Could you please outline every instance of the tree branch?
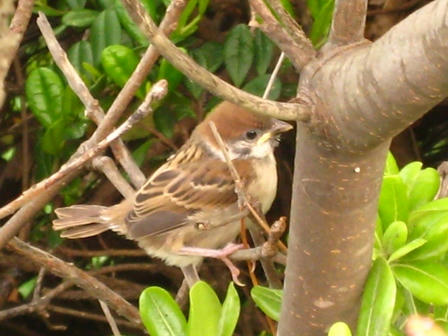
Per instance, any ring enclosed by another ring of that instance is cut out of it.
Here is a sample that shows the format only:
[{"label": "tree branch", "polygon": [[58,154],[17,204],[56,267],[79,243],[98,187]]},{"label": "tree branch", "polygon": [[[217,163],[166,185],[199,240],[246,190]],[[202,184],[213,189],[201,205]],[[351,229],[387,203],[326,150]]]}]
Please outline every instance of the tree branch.
[{"label": "tree branch", "polygon": [[140,317],[137,309],[124,299],[106,286],[101,282],[76,267],[65,262],[44,251],[30,245],[16,238],[15,238],[8,243],[8,248],[28,258],[39,265],[43,266],[49,271],[54,274],[70,281],[87,291],[92,296],[105,302],[117,312],[120,316],[124,317],[131,322],[137,327],[141,327]]},{"label": "tree branch", "polygon": [[328,45],[332,47],[350,44],[362,41],[364,38],[364,34],[368,0],[353,0],[349,1],[341,0],[336,0],[333,15],[333,19],[330,32],[329,34]]},{"label": "tree branch", "polygon": [[277,1],[273,1],[270,3],[277,12],[279,18],[278,20],[262,0],[250,0],[250,4],[255,11],[264,21],[260,24],[256,21],[251,21],[252,25],[258,27],[275,42],[291,61],[295,68],[299,71],[312,59],[315,57],[316,52],[311,42],[306,36],[302,29]]},{"label": "tree branch", "polygon": [[[2,108],[5,96],[4,87],[4,82],[12,62],[16,56],[19,46],[28,25],[31,16],[34,0],[19,0],[15,13],[10,25],[9,30],[5,35],[0,28],[0,45],[2,46],[0,50],[0,109]],[[13,12],[13,5],[14,1],[10,0],[3,0],[0,6],[0,21],[5,21],[0,23],[1,24],[6,24],[9,14]]]},{"label": "tree branch", "polygon": [[121,125],[103,140],[99,142],[96,146],[86,151],[74,160],[68,162],[61,167],[59,171],[55,173],[51,176],[34,185],[17,198],[0,209],[0,218],[4,217],[16,211],[19,207],[61,180],[76,170],[80,168],[87,162],[107,148],[110,144],[130,129],[150,112],[153,110],[149,106],[155,100],[159,100],[166,95],[168,89],[166,80],[161,80],[153,85],[150,92],[147,95],[144,101],[134,113]]},{"label": "tree branch", "polygon": [[194,60],[179,49],[161,32],[157,28],[155,24],[137,0],[121,0],[131,16],[145,33],[148,37],[153,45],[155,45],[161,54],[188,77],[196,82],[209,91],[223,99],[227,100],[258,113],[268,115],[279,119],[307,121],[311,113],[311,109],[306,97],[299,97],[296,103],[285,103],[266,100],[238,89],[222,80],[197,64]]}]

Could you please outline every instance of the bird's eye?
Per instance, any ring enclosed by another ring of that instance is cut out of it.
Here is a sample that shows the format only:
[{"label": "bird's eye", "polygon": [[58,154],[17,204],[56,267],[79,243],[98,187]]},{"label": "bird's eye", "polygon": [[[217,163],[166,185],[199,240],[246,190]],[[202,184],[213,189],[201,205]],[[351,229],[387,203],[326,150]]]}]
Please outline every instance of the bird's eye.
[{"label": "bird's eye", "polygon": [[248,140],[254,140],[258,135],[258,134],[257,130],[251,130],[247,131],[245,135]]}]

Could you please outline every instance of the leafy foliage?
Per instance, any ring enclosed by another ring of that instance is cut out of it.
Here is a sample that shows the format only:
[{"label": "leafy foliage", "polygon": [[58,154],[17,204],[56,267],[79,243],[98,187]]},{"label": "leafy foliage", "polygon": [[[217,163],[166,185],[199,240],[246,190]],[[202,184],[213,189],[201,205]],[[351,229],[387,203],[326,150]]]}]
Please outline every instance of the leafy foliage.
[{"label": "leafy foliage", "polygon": [[148,332],[154,336],[163,336],[167,335],[186,336],[202,335],[207,336],[232,336],[238,320],[240,309],[240,302],[238,294],[233,284],[229,284],[224,302],[221,304],[216,294],[208,284],[202,281],[198,281],[190,290],[190,308],[187,322],[185,318],[177,304],[168,292],[162,288],[158,287],[150,287],[144,290],[140,297],[140,313],[145,326]]}]

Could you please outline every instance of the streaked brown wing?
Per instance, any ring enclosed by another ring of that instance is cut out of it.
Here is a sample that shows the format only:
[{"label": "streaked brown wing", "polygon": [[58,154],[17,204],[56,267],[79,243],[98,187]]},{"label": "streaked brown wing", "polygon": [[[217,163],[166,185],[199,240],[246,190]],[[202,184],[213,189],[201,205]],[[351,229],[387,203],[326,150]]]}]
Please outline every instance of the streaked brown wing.
[{"label": "streaked brown wing", "polygon": [[[230,174],[226,163],[216,159],[203,160],[193,162],[177,162],[178,165],[167,164],[159,169],[151,179],[137,192],[133,210],[127,216],[128,233],[131,238],[138,238],[143,236],[160,234],[192,223],[191,216],[213,210],[215,211],[220,208],[227,209],[237,203],[233,179]],[[238,169],[244,162],[234,161]]]}]

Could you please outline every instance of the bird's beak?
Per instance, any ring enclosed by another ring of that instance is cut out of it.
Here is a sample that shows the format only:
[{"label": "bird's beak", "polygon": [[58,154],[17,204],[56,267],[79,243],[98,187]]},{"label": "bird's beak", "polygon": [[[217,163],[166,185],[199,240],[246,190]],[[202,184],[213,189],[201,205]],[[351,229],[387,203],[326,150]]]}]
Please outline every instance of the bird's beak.
[{"label": "bird's beak", "polygon": [[257,144],[261,144],[278,135],[281,133],[286,132],[292,129],[294,127],[291,125],[283,121],[275,119],[273,119],[273,124],[270,131],[264,134],[258,139]]}]

